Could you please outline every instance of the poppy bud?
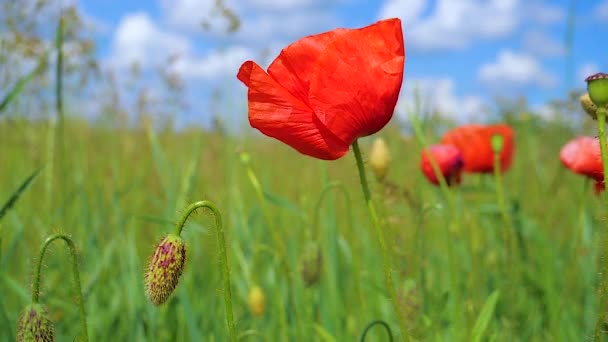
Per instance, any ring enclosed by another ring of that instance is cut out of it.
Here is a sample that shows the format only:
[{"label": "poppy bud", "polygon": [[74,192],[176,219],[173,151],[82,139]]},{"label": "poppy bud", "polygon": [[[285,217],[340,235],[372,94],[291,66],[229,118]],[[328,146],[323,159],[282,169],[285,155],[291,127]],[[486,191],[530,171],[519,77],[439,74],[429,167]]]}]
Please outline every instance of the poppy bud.
[{"label": "poppy bud", "polygon": [[596,115],[597,107],[593,102],[590,97],[588,93],[584,93],[586,94],[581,95],[580,100],[581,105],[585,112],[589,115],[595,120],[597,119],[597,113]]},{"label": "poppy bud", "polygon": [[492,149],[495,154],[499,154],[502,150],[504,145],[504,140],[503,136],[499,134],[496,134],[491,137],[491,145]]},{"label": "poppy bud", "polygon": [[264,314],[266,305],[265,304],[265,296],[263,290],[258,286],[253,286],[250,290],[248,296],[248,301],[250,310],[254,316],[260,316]]},{"label": "poppy bud", "polygon": [[589,95],[594,104],[599,107],[605,107],[608,103],[608,74],[604,73],[597,73],[586,78],[588,89]]},{"label": "poppy bud", "polygon": [[375,176],[378,181],[383,181],[386,176],[391,159],[390,153],[384,139],[378,136],[373,142],[370,155],[370,165]]},{"label": "poppy bud", "polygon": [[149,262],[145,276],[145,281],[146,293],[149,299],[153,304],[158,305],[163,304],[173,292],[177,285],[180,277],[183,271],[186,260],[186,248],[184,240],[180,236],[173,234],[168,234],[157,246]]},{"label": "poppy bud", "polygon": [[317,243],[311,241],[306,247],[304,252],[301,257],[300,262],[300,271],[303,282],[308,287],[312,286],[317,283],[320,278],[322,269],[322,254],[320,249]]},{"label": "poppy bud", "polygon": [[17,332],[17,342],[28,341],[38,341],[40,342],[55,341],[55,334],[53,322],[49,318],[46,310],[44,306],[40,304],[30,304],[24,309],[19,318]]}]

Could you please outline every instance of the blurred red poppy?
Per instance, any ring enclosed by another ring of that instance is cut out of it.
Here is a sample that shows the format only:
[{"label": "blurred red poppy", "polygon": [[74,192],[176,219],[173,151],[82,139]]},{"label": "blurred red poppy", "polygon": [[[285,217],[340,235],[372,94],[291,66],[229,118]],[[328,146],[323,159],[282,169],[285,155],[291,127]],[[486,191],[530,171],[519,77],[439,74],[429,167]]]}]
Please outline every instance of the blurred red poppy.
[{"label": "blurred red poppy", "polygon": [[562,164],[575,173],[587,176],[595,180],[595,190],[597,194],[604,189],[604,179],[599,140],[597,138],[591,137],[581,136],[570,141],[560,149],[560,160]]},{"label": "blurred red poppy", "polygon": [[252,127],[289,145],[304,154],[317,158],[331,160],[339,158],[348,152],[349,147],[357,138],[373,134],[385,126],[391,118],[398,98],[402,82],[405,57],[400,19],[387,19],[359,29],[339,29],[303,38],[284,48],[266,71],[253,61],[247,61],[241,66],[237,76],[248,88],[249,121]]},{"label": "blurred red poppy", "polygon": [[452,145],[433,145],[422,152],[420,167],[423,173],[430,182],[436,185],[439,185],[439,181],[433,169],[430,158],[432,156],[440,170],[448,185],[460,184],[461,178],[461,173],[463,166],[463,160],[462,155],[459,149]]},{"label": "blurred red poppy", "polygon": [[473,173],[490,173],[494,171],[494,154],[491,143],[492,137],[500,134],[503,138],[503,147],[500,154],[500,165],[503,172],[509,169],[512,161],[514,149],[514,134],[512,128],[506,124],[486,125],[469,124],[458,127],[445,133],[441,141],[442,144],[450,144],[456,146],[462,153],[464,164],[463,171]]}]

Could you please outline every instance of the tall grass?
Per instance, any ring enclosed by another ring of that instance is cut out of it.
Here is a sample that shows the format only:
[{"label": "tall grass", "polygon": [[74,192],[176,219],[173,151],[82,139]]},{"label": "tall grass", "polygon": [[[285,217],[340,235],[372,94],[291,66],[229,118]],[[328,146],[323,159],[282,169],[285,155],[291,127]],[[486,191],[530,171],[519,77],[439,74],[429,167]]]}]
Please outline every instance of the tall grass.
[{"label": "tall grass", "polygon": [[[14,208],[3,218],[0,266],[0,340],[13,340],[18,311],[28,303],[33,257],[44,237],[63,226],[79,248],[80,268],[91,340],[173,341],[228,340],[223,310],[222,280],[210,220],[192,216],[184,232],[189,248],[186,270],[174,297],[159,309],[147,303],[143,289],[144,263],[158,236],[170,229],[185,203],[204,198],[215,202],[225,217],[236,327],[245,340],[352,340],[358,338],[369,323],[382,318],[397,333],[399,325],[386,296],[378,247],[370,229],[352,157],[326,163],[299,155],[277,142],[249,137],[233,138],[192,128],[181,132],[130,129],[110,129],[68,118],[62,136],[66,148],[64,173],[52,173],[53,181],[61,180],[47,199],[43,182],[33,182]],[[514,119],[517,149],[513,167],[503,175],[506,209],[511,219],[517,246],[514,262],[521,275],[512,279],[505,276],[507,246],[503,238],[505,221],[498,203],[493,176],[466,176],[461,187],[451,190],[461,221],[456,229],[445,230],[450,209],[440,189],[426,183],[418,169],[420,148],[414,140],[401,136],[393,125],[383,131],[394,158],[388,177],[389,186],[372,183],[372,192],[378,203],[394,267],[399,302],[413,337],[423,340],[576,341],[588,338],[594,329],[597,241],[603,215],[599,200],[582,178],[564,171],[557,158],[560,146],[576,133],[562,125],[539,125],[530,119]],[[0,122],[0,194],[7,196],[45,159],[46,123],[14,120]],[[70,286],[62,252],[53,250],[45,260],[43,292],[60,341],[75,338],[79,319]],[[307,288],[298,274],[299,259],[312,235],[318,237],[323,255],[323,272],[318,284]],[[249,312],[247,296],[254,284],[262,287],[266,298],[266,313],[258,317]],[[247,151],[266,200],[262,204],[236,151]],[[344,185],[352,204],[338,192],[328,192],[319,207],[320,196],[337,181]],[[367,340],[386,340],[386,332],[378,328],[368,332]],[[435,141],[428,122],[422,127],[428,141]],[[364,152],[370,145],[365,138],[360,144]],[[293,279],[290,292],[285,267]],[[448,245],[453,252],[450,259],[446,252]]]}]

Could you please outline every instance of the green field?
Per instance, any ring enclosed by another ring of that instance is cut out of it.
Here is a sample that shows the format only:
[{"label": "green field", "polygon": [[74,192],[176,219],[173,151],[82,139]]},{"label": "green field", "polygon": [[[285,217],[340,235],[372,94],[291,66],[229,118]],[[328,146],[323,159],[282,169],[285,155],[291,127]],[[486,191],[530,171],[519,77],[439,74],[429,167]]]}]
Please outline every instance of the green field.
[{"label": "green field", "polygon": [[[118,129],[68,118],[61,130],[45,121],[18,119],[0,120],[0,203],[8,199],[33,170],[43,169],[0,222],[0,340],[14,340],[19,312],[32,301],[30,290],[40,246],[48,235],[59,232],[70,235],[77,245],[89,336],[92,341],[222,341],[228,340],[219,258],[212,216],[203,210],[190,217],[183,234],[188,247],[186,267],[176,291],[166,304],[157,307],[148,302],[144,290],[143,273],[148,259],[160,238],[171,231],[188,203],[200,200],[214,201],[224,217],[236,329],[242,341],[356,341],[368,324],[378,319],[387,322],[396,337],[402,335],[384,285],[381,254],[364,201],[352,151],[339,161],[326,162],[299,155],[289,147],[245,129],[239,137],[200,129],[174,130]],[[465,175],[461,186],[449,189],[455,209],[440,189],[428,183],[419,170],[421,146],[416,139],[401,135],[395,121],[375,136],[385,137],[393,157],[386,183],[371,182],[388,244],[399,302],[412,337],[427,341],[582,341],[591,338],[597,316],[596,297],[600,236],[606,227],[601,198],[593,194],[592,183],[566,170],[559,162],[559,148],[579,133],[594,134],[594,123],[581,112],[575,114],[587,128],[572,128],[564,122],[542,122],[522,111],[502,117],[516,130],[514,164],[504,177],[506,207],[501,212],[493,175]],[[78,338],[80,325],[67,248],[59,241],[51,245],[43,264],[40,301],[47,306],[60,342]],[[322,272],[318,281],[308,288],[301,278],[301,256],[316,242],[322,253]],[[263,313],[254,316],[248,301],[249,291],[258,285],[265,295]],[[435,120],[422,121],[428,142],[438,142]],[[387,341],[386,333],[377,325],[368,335],[367,341]],[[251,183],[252,174],[259,180],[263,195]],[[363,152],[369,151],[371,138],[361,140]],[[250,155],[249,167],[240,161],[244,152]]]}]

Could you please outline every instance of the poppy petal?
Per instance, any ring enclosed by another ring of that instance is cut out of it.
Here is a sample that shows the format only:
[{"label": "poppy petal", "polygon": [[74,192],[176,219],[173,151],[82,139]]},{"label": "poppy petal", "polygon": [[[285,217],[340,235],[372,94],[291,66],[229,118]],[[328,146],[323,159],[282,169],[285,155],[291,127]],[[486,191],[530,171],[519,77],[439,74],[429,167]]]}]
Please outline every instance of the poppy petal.
[{"label": "poppy petal", "polygon": [[421,170],[425,176],[432,184],[439,185],[439,181],[431,162],[431,157],[434,159],[441,173],[445,179],[448,185],[459,184],[460,182],[460,175],[463,165],[463,160],[462,155],[459,149],[452,145],[445,145],[434,145],[425,150],[423,150],[420,165]]},{"label": "poppy petal", "polygon": [[491,142],[492,136],[500,134],[503,138],[503,147],[500,156],[501,169],[503,172],[509,169],[512,163],[514,147],[514,136],[512,128],[510,126],[502,124],[486,126],[474,124],[469,124],[458,127],[445,133],[441,140],[441,144],[451,144],[459,148],[463,154],[464,164],[464,171],[474,173],[491,173],[494,169],[494,153],[492,149]]},{"label": "poppy petal", "polygon": [[332,31],[306,37],[299,40],[282,49],[280,54],[271,64],[268,68],[268,74],[273,78],[293,95],[306,102],[308,101],[308,96],[311,76],[317,60],[324,49],[339,36],[351,30],[347,29],[337,29]]},{"label": "poppy petal", "polygon": [[337,159],[348,152],[349,147],[331,133],[312,113],[312,109],[303,102],[291,94],[271,77],[255,62],[247,61],[240,68],[237,76],[248,88],[249,119],[251,126],[259,130],[264,134],[277,139],[289,145],[301,153],[317,158],[329,160]]},{"label": "poppy petal", "polygon": [[580,174],[587,176],[599,181],[603,180],[603,169],[601,157],[599,140],[596,138],[583,136],[575,138],[562,147],[560,151],[560,161],[568,168],[574,172]]},{"label": "poppy petal", "polygon": [[402,83],[405,57],[401,24],[400,19],[388,19],[360,29],[350,30],[340,35],[325,48],[315,63],[312,77],[310,81],[309,102],[319,120],[344,142],[350,145],[356,138],[372,134],[378,131],[388,123],[392,117]]}]

